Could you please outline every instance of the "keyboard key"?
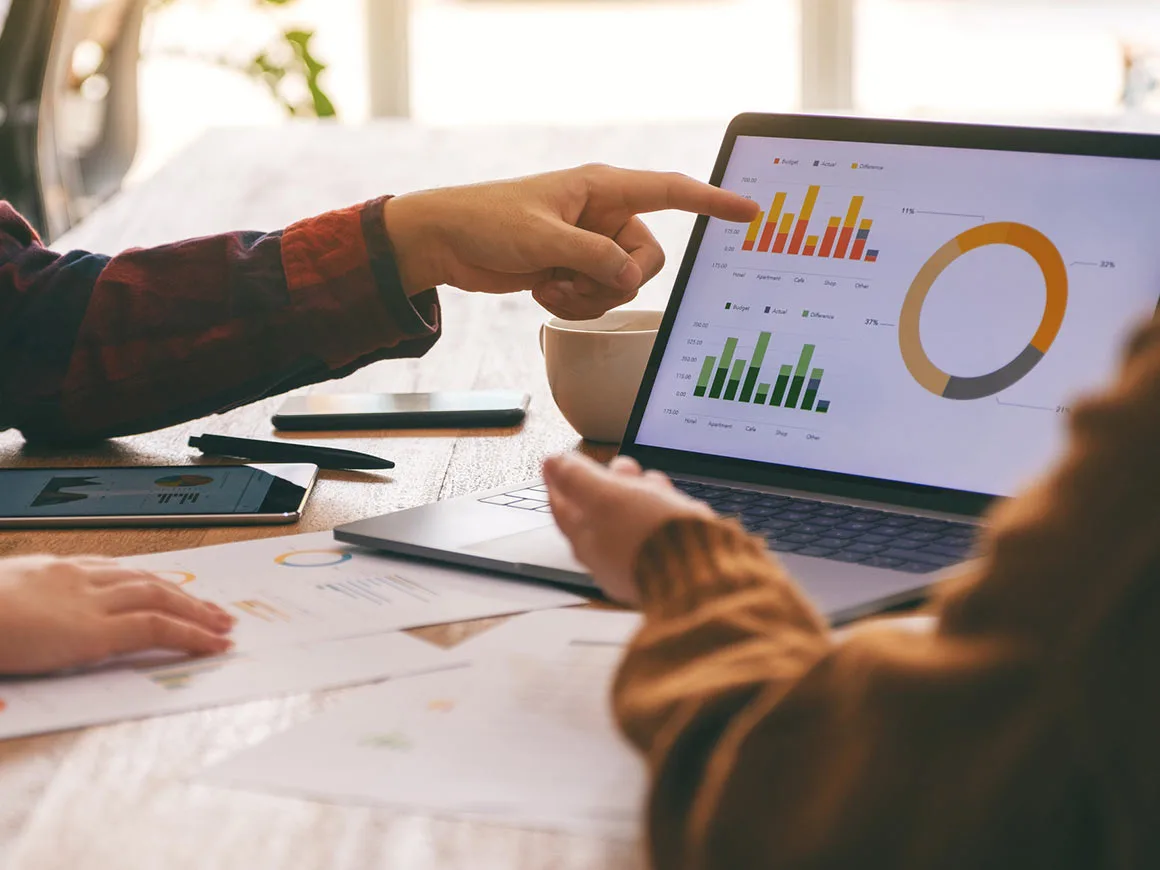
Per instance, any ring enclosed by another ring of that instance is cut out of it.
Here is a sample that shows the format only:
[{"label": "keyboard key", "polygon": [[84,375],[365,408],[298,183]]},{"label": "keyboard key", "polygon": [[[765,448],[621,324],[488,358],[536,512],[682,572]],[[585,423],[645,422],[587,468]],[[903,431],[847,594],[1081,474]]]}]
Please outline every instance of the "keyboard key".
[{"label": "keyboard key", "polygon": [[523,499],[511,503],[506,506],[528,510],[536,510],[545,506],[545,502],[540,500]]},{"label": "keyboard key", "polygon": [[544,505],[536,509],[538,513],[539,512],[552,513],[550,505]]},{"label": "keyboard key", "polygon": [[837,519],[850,517],[851,509],[843,507],[827,507],[817,512],[818,516]]},{"label": "keyboard key", "polygon": [[881,553],[888,549],[887,545],[877,544],[870,544],[859,541],[845,548],[846,551],[864,553],[868,555],[873,555]]},{"label": "keyboard key", "polygon": [[912,518],[898,515],[890,515],[881,521],[880,525],[885,527],[901,529],[908,529],[914,526],[916,521]]},{"label": "keyboard key", "polygon": [[758,501],[761,498],[762,494],[754,492],[734,491],[731,494],[731,499],[737,502],[746,504]]},{"label": "keyboard key", "polygon": [[816,524],[812,520],[807,522],[798,524],[794,529],[794,531],[801,534],[820,535],[825,534],[829,531],[829,527]]},{"label": "keyboard key", "polygon": [[839,525],[843,521],[839,518],[832,518],[823,516],[821,512],[809,516],[807,521],[810,525],[827,528]]},{"label": "keyboard key", "polygon": [[845,549],[853,545],[855,541],[851,539],[844,539],[827,536],[825,535],[814,542],[813,546],[829,548],[835,551]]},{"label": "keyboard key", "polygon": [[519,500],[518,498],[507,495],[496,495],[481,499],[480,500],[481,502],[494,505],[505,506],[510,505]]},{"label": "keyboard key", "polygon": [[[924,542],[912,540],[905,538],[899,537],[888,539],[892,548],[897,550],[910,549],[919,549],[926,545]],[[858,540],[864,540],[867,538],[863,537]]]},{"label": "keyboard key", "polygon": [[750,505],[745,508],[743,512],[746,517],[768,517],[775,513],[776,508],[770,506],[760,505]]},{"label": "keyboard key", "polygon": [[794,552],[800,549],[804,545],[780,540],[767,539],[767,545],[769,549],[779,552]]},{"label": "keyboard key", "polygon": [[913,531],[907,530],[902,537],[911,540],[923,542],[928,542],[938,540],[939,536],[936,532],[922,531]]},{"label": "keyboard key", "polygon": [[826,535],[851,540],[856,540],[861,538],[863,532],[850,530],[839,527],[826,529]]},{"label": "keyboard key", "polygon": [[713,503],[714,508],[719,512],[725,514],[741,514],[747,505],[745,502],[739,502],[730,500],[721,502]]},{"label": "keyboard key", "polygon": [[870,523],[859,521],[852,522],[844,522],[836,526],[837,529],[856,532],[865,532],[872,528],[872,524]]},{"label": "keyboard key", "polygon": [[779,540],[799,544],[807,544],[815,542],[818,538],[817,535],[797,533],[793,533],[779,536]]},{"label": "keyboard key", "polygon": [[874,534],[864,534],[858,538],[859,543],[874,544],[882,544],[894,542],[895,538],[893,535],[885,534],[881,533],[881,528],[876,528]]},{"label": "keyboard key", "polygon": [[541,503],[548,501],[548,496],[546,491],[531,489],[525,489],[507,493],[508,496],[517,499],[537,500]]},{"label": "keyboard key", "polygon": [[783,531],[787,529],[794,528],[797,524],[793,522],[777,518],[764,520],[759,526],[760,528],[771,531]]},{"label": "keyboard key", "polygon": [[944,556],[954,559],[961,559],[966,555],[968,551],[966,547],[950,546],[944,543],[939,543],[926,546],[921,548],[918,552],[926,554],[931,554]]},{"label": "keyboard key", "polygon": [[797,522],[805,521],[810,515],[801,511],[795,505],[793,509],[781,511],[775,514],[776,518]]}]

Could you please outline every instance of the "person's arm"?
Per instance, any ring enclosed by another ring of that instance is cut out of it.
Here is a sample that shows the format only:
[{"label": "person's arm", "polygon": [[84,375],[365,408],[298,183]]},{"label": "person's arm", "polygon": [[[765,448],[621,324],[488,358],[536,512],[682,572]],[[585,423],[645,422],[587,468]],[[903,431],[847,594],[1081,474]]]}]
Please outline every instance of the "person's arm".
[{"label": "person's arm", "polygon": [[508,293],[528,290],[551,313],[573,320],[591,319],[628,300],[663,267],[664,254],[638,214],[664,209],[681,209],[731,221],[750,222],[758,210],[751,200],[678,174],[627,170],[593,165],[512,180],[411,193],[302,221],[277,234],[235,233],[128,252],[112,259],[82,252],[59,255],[45,249],[28,226],[6,205],[0,202],[0,429],[16,426],[30,439],[65,441],[87,440],[156,428],[217,411],[326,378],[339,377],[376,359],[423,354],[439,336],[439,307],[432,287],[446,283],[470,291]]},{"label": "person's arm", "polygon": [[45,248],[28,225],[6,203],[0,205],[0,428],[17,427],[28,439],[55,441],[91,440],[162,427],[324,379],[338,377],[377,359],[421,355],[437,340],[440,328],[438,301],[433,291],[408,296],[401,285],[384,219],[383,199],[293,224],[283,231],[265,234],[243,232],[190,240],[146,250],[131,250],[112,258],[84,252],[57,254]]},{"label": "person's arm", "polygon": [[[981,556],[944,593],[937,631],[926,635],[870,624],[838,644],[762,544],[731,523],[694,516],[680,496],[641,479],[614,481],[615,473],[589,469],[590,483],[569,479],[585,469],[547,468],[560,522],[582,558],[613,593],[626,587],[594,552],[638,553],[631,583],[647,618],[625,661],[615,689],[615,710],[626,733],[646,756],[653,778],[647,818],[652,864],[665,870],[712,868],[845,867],[1093,866],[1105,842],[1101,801],[1136,769],[1145,782],[1156,776],[1149,743],[1134,738],[1153,729],[1157,718],[1134,700],[1140,686],[1150,684],[1160,641],[1155,639],[1160,604],[1153,589],[1160,572],[1160,325],[1143,336],[1114,391],[1076,408],[1070,454],[1045,485],[999,509]],[[637,515],[654,529],[636,549],[615,544],[620,527],[636,533]]]}]

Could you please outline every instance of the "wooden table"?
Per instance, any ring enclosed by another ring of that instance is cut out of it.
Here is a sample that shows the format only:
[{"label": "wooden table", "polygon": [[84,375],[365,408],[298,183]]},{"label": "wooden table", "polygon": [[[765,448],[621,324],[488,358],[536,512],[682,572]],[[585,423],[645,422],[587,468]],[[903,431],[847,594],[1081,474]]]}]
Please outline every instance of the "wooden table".
[{"label": "wooden table", "polygon": [[[0,865],[13,870],[212,868],[219,870],[402,868],[617,868],[637,865],[635,848],[588,839],[407,815],[371,808],[325,805],[198,786],[190,780],[200,769],[328,707],[340,693],[317,693],[62,734],[0,743]],[[111,251],[237,228],[271,229],[308,215],[389,192],[533,172],[592,160],[709,175],[721,131],[709,128],[424,130],[397,121],[358,129],[308,125],[272,130],[215,132],[202,139],[153,179],[113,200],[54,247]],[[314,388],[325,391],[521,388],[533,394],[528,420],[519,430],[325,434],[310,440],[384,454],[398,463],[389,474],[326,473],[298,526],[137,531],[0,533],[0,556],[41,552],[122,555],[185,548],[261,536],[330,529],[336,524],[535,476],[545,455],[581,444],[550,401],[535,332],[545,315],[527,296],[489,297],[444,290],[445,336],[423,360],[380,363],[343,380]],[[17,433],[0,433],[0,466],[190,463],[197,455],[184,444],[190,434],[208,431],[251,437],[273,437],[269,419],[280,400],[271,399],[213,418],[68,454],[25,448]],[[671,257],[665,271],[643,295],[642,305],[663,305],[693,219],[682,215],[661,215],[649,220]],[[420,636],[447,646],[481,629],[478,623],[421,631]]]}]

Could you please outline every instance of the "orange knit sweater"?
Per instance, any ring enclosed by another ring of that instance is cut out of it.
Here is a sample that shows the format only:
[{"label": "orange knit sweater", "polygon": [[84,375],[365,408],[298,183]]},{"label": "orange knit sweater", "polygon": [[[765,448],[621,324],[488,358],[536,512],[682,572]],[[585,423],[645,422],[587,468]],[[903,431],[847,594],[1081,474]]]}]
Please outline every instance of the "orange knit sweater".
[{"label": "orange knit sweater", "polygon": [[938,625],[930,635],[903,631],[885,623],[863,625],[839,643],[759,541],[727,522],[679,521],[658,530],[637,560],[646,620],[624,663],[615,691],[616,712],[628,737],[645,753],[652,773],[648,831],[652,863],[665,870],[740,868],[1119,868],[1160,867],[1160,324],[1154,324],[1137,339],[1116,387],[1075,409],[1068,457],[1040,486],[996,510],[980,557],[949,582],[933,606]]}]

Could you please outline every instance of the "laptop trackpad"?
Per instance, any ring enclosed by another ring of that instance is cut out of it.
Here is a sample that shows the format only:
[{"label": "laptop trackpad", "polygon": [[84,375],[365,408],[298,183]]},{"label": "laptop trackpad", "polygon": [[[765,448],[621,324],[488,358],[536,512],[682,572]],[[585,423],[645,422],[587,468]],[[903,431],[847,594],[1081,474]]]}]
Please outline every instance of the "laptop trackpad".
[{"label": "laptop trackpad", "polygon": [[463,552],[510,563],[538,565],[586,575],[587,570],[573,557],[570,544],[556,526],[552,525],[488,540],[459,548]]}]

